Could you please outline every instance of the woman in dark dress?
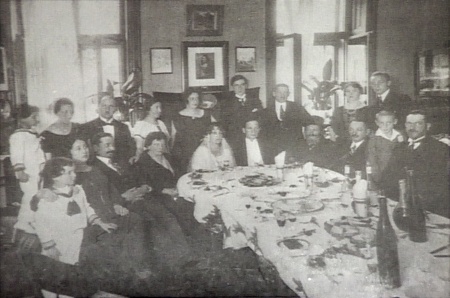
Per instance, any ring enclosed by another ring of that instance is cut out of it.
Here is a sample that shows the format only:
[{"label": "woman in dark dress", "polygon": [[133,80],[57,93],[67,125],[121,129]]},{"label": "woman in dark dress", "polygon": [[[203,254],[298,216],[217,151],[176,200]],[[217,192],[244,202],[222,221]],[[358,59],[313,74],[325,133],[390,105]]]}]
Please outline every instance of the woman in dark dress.
[{"label": "woman in dark dress", "polygon": [[178,116],[174,122],[176,131],[174,147],[172,152],[182,174],[186,173],[189,162],[194,152],[201,142],[211,121],[210,111],[199,108],[201,105],[201,93],[194,90],[190,90],[185,95],[186,108],[180,111]]},{"label": "woman in dark dress", "polygon": [[42,148],[46,155],[47,160],[56,157],[65,157],[70,158],[70,151],[80,124],[70,122],[74,113],[74,104],[69,98],[59,98],[54,105],[54,112],[58,119],[55,123],[51,124],[46,130],[41,133],[42,139]]},{"label": "woman in dark dress", "polygon": [[363,92],[363,88],[359,83],[355,82],[349,82],[344,89],[346,100],[344,106],[339,107],[335,109],[331,121],[331,126],[329,130],[332,140],[336,140],[338,136],[342,142],[350,138],[348,130],[351,121],[355,119],[364,119],[369,122],[369,109],[364,103],[360,101],[360,96]]}]

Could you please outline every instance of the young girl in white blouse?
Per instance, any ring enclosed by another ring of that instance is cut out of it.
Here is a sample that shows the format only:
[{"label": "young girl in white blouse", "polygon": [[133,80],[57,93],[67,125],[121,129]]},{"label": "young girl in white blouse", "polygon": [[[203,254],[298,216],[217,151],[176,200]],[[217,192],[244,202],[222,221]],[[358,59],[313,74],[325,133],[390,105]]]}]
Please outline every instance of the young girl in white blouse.
[{"label": "young girl in white blouse", "polygon": [[33,196],[37,193],[40,179],[39,173],[45,161],[45,156],[41,146],[41,140],[34,128],[39,122],[39,109],[34,106],[30,106],[26,104],[22,104],[18,111],[18,118],[19,124],[18,128],[10,137],[10,156],[16,177],[20,183],[20,187],[23,193],[17,223],[15,224],[14,239],[15,244],[18,251],[39,251],[39,241],[37,238],[34,226],[34,213],[30,208],[30,202]]},{"label": "young girl in white blouse", "polygon": [[[67,158],[55,158],[46,162],[45,166],[41,174],[44,184],[45,191],[41,191],[39,197],[34,197],[31,203],[31,208],[35,210],[35,223],[36,231],[42,246],[42,254],[56,260],[65,263],[74,265],[78,262],[84,231],[88,224],[96,224],[103,228],[106,232],[110,232],[118,227],[115,224],[102,222],[87,201],[83,188],[79,185],[75,185],[76,175],[74,171],[74,164],[72,160]],[[42,289],[44,297],[57,297],[57,294]]]}]

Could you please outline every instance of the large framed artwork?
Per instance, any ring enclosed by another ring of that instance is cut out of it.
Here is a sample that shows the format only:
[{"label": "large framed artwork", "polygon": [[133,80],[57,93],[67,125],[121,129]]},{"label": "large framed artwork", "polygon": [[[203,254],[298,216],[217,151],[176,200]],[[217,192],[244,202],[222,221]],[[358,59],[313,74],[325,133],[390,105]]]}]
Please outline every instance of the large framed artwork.
[{"label": "large framed artwork", "polygon": [[223,31],[224,5],[187,5],[187,36],[221,36]]},{"label": "large framed artwork", "polygon": [[170,48],[152,48],[150,52],[151,56],[151,73],[154,74],[169,74],[173,73],[172,64],[172,49]]},{"label": "large framed artwork", "polygon": [[4,47],[0,47],[0,91],[7,91],[8,89],[8,78],[7,74],[6,55],[5,49]]},{"label": "large framed artwork", "polygon": [[225,91],[228,84],[228,42],[221,41],[219,42],[183,42],[183,57],[184,73],[185,89],[193,87],[201,87],[209,91]]},{"label": "large framed artwork", "polygon": [[416,91],[420,99],[428,99],[440,97],[441,98],[450,98],[450,92],[449,78],[450,74],[450,62],[449,55],[450,53],[448,49],[443,48],[443,49],[428,50],[419,53],[416,62],[417,66],[416,71]]}]

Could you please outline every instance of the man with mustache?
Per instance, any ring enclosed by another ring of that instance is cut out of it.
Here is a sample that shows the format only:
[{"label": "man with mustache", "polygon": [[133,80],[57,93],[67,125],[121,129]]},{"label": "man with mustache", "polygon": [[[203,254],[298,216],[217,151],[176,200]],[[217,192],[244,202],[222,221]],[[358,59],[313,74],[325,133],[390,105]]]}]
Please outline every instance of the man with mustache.
[{"label": "man with mustache", "polygon": [[406,177],[405,168],[414,171],[415,183],[415,190],[422,198],[425,209],[443,216],[450,217],[449,205],[450,206],[448,177],[449,147],[433,138],[427,135],[431,125],[428,121],[426,113],[421,110],[413,110],[407,114],[406,119],[405,127],[408,138],[407,143],[394,151],[392,159],[384,176],[382,181],[385,189],[389,190],[391,198],[398,198],[398,180]]}]

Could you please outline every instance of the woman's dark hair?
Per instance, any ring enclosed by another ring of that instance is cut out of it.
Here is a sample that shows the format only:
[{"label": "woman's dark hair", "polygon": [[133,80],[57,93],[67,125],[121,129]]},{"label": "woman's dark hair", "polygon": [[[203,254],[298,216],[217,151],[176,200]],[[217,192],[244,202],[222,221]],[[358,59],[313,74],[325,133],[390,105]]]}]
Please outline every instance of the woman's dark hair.
[{"label": "woman's dark hair", "polygon": [[188,89],[187,91],[183,93],[183,99],[186,105],[189,103],[188,99],[193,93],[197,93],[199,97],[199,105],[197,106],[200,106],[202,102],[202,94],[200,90],[194,89]]},{"label": "woman's dark hair", "polygon": [[53,110],[54,114],[56,114],[61,110],[62,106],[67,105],[73,106],[71,107],[74,108],[74,104],[70,99],[66,98],[60,98],[55,102]]},{"label": "woman's dark hair", "polygon": [[148,134],[145,140],[144,145],[146,147],[151,146],[154,140],[165,140],[166,142],[167,138],[166,135],[162,132],[158,131],[156,132],[152,132]]},{"label": "woman's dark hair", "polygon": [[142,96],[143,107],[146,112],[150,111],[151,107],[155,104],[162,101],[159,100],[159,99],[152,96],[148,94],[145,94],[145,96]]},{"label": "woman's dark hair", "polygon": [[63,173],[64,167],[69,166],[74,166],[74,162],[71,159],[63,157],[58,157],[49,160],[46,162],[44,167],[40,174],[43,180],[43,187],[46,188],[50,188],[52,187],[54,182],[53,179],[59,177]]},{"label": "woman's dark hair", "polygon": [[206,134],[207,135],[211,134],[214,129],[214,128],[218,128],[225,136],[225,132],[222,126],[219,122],[214,122],[210,124],[207,129]]},{"label": "woman's dark hair", "polygon": [[354,88],[359,89],[361,95],[362,93],[363,95],[363,87],[357,82],[349,82],[347,83],[346,83],[344,87],[344,91],[349,87],[350,87]]},{"label": "woman's dark hair", "polygon": [[28,105],[27,103],[22,103],[19,108],[18,108],[16,113],[19,120],[22,119],[26,119],[30,117],[33,113],[39,112],[39,108],[35,106]]}]

